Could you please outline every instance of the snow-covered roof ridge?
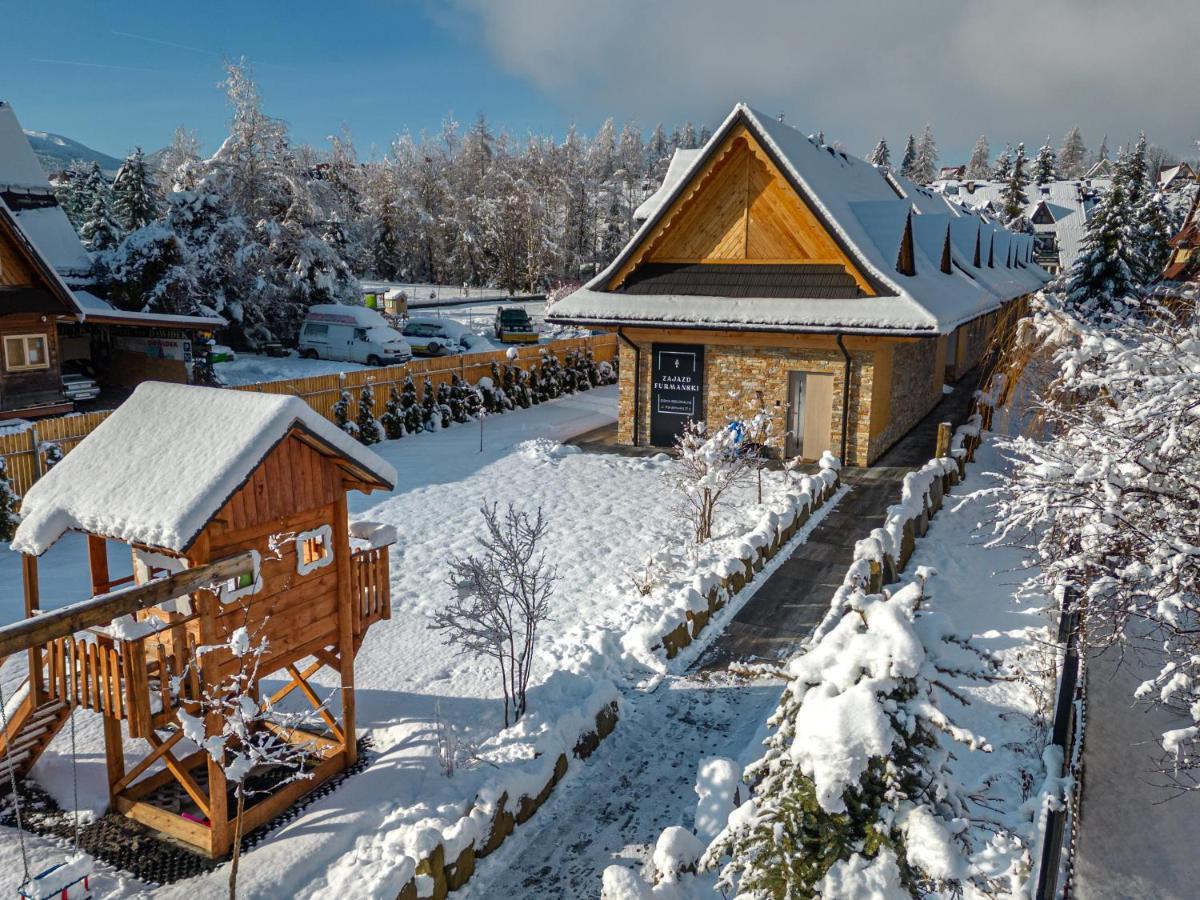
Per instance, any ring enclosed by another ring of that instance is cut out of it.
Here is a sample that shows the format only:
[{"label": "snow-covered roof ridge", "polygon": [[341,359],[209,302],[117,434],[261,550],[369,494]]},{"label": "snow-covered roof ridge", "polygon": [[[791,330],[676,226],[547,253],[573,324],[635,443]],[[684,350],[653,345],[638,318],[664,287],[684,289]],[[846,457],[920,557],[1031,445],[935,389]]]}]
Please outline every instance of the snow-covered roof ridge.
[{"label": "snow-covered roof ridge", "polygon": [[[970,278],[942,272],[942,250],[922,252],[914,275],[897,272],[899,242],[907,216],[939,216],[943,223],[967,214],[940,194],[897,177],[834,147],[823,145],[794,128],[739,102],[701,150],[673,160],[669,178],[643,207],[649,214],[628,244],[607,267],[581,289],[557,302],[551,316],[554,321],[583,324],[660,323],[679,326],[804,331],[872,331],[890,333],[945,333],[1043,285],[1050,277],[1036,266],[1006,269],[1006,277]],[[622,268],[739,122],[747,127],[875,290],[876,295],[832,301],[815,298],[728,298],[638,294],[634,296],[606,290],[610,278]]]},{"label": "snow-covered roof ridge", "polygon": [[11,187],[49,189],[48,180],[10,104],[0,100],[0,186]]},{"label": "snow-covered roof ridge", "polygon": [[16,551],[40,555],[71,529],[132,543],[183,553],[280,440],[294,429],[300,429],[382,487],[392,488],[397,474],[389,463],[318,414],[298,397],[146,381],[98,427],[27,491],[21,505],[22,521],[10,546]]}]

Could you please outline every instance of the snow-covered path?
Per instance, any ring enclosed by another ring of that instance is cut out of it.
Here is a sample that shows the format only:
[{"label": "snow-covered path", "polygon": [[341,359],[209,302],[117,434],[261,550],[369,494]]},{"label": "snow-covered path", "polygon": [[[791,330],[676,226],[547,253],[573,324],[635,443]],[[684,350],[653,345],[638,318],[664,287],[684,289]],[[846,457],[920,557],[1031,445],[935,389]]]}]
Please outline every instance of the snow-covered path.
[{"label": "snow-covered path", "polygon": [[602,869],[611,864],[645,862],[652,851],[654,842],[665,827],[681,823],[690,827],[697,799],[693,789],[699,761],[707,756],[727,756],[746,763],[758,755],[767,717],[778,703],[782,684],[762,681],[749,684],[724,683],[672,677],[663,682],[656,691],[624,703],[621,724],[588,761],[570,776],[534,819],[519,829],[495,854],[480,863],[475,877],[461,893],[472,900],[506,897],[550,900],[597,897]]}]

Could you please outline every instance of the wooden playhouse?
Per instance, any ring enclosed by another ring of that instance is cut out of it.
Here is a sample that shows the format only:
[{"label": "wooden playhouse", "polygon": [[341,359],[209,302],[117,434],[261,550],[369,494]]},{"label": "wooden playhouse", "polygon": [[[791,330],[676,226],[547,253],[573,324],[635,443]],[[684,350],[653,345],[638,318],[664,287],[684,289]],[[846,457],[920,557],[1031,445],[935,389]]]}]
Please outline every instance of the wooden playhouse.
[{"label": "wooden playhouse", "polygon": [[[111,808],[216,857],[228,853],[233,841],[232,792],[221,766],[202,750],[179,756],[184,734],[179,713],[200,714],[200,703],[240,662],[226,645],[239,626],[267,643],[253,682],[283,676],[272,703],[298,691],[316,709],[323,705],[309,679],[324,666],[335,671],[340,689],[340,716],[319,708],[320,727],[285,735],[315,748],[311,777],[248,798],[242,833],[268,822],[310,789],[356,762],[354,660],[370,625],[389,616],[388,531],[377,529],[382,541],[352,541],[347,517],[347,492],[392,489],[396,475],[390,465],[295,398],[148,382],[27,492],[12,549],[23,553],[26,622],[22,622],[31,673],[27,692],[0,743],[17,774],[25,775],[77,706],[103,716]],[[38,558],[70,530],[86,533],[91,585],[88,600],[79,615],[39,614]],[[113,580],[108,565],[110,541],[128,546],[134,574]],[[148,753],[138,761],[125,760],[122,724],[129,737],[146,741]],[[209,711],[204,722],[207,735],[220,732],[221,718]],[[220,647],[197,657],[196,647]]]}]

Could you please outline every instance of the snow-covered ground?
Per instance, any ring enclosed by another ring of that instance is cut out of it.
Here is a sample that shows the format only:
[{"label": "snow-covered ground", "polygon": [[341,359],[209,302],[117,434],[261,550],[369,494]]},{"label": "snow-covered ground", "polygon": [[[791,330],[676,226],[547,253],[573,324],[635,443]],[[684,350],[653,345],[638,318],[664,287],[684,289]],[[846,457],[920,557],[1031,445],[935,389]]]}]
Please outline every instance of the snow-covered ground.
[{"label": "snow-covered ground", "polygon": [[235,360],[217,363],[214,368],[226,385],[237,386],[262,382],[295,379],[357,371],[374,367],[351,362],[300,358],[295,351],[290,351],[287,357],[273,357],[240,352]]}]

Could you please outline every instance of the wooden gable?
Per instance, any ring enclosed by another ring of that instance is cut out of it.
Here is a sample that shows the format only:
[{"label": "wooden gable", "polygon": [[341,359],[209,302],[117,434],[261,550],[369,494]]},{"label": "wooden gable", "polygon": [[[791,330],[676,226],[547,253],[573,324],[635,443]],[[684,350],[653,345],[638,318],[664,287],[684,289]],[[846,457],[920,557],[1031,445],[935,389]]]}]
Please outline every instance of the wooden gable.
[{"label": "wooden gable", "polygon": [[33,270],[26,261],[8,230],[0,227],[0,286],[7,287],[28,287],[37,283],[37,278]]},{"label": "wooden gable", "polygon": [[743,124],[732,129],[703,168],[696,173],[606,286],[615,291],[642,262],[661,263],[834,264],[843,266],[867,296],[876,294],[875,289],[748,129]]}]

